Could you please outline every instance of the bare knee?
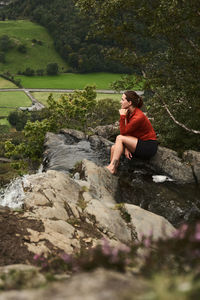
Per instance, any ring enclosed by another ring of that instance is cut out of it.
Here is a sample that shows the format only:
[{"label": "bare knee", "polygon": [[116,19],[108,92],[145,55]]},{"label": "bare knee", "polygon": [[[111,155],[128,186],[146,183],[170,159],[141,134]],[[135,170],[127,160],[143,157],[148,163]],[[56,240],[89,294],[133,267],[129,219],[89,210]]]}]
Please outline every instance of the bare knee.
[{"label": "bare knee", "polygon": [[116,143],[118,141],[123,142],[123,135],[118,135],[116,138]]},{"label": "bare knee", "polygon": [[111,151],[114,151],[115,147],[115,144],[111,146]]}]

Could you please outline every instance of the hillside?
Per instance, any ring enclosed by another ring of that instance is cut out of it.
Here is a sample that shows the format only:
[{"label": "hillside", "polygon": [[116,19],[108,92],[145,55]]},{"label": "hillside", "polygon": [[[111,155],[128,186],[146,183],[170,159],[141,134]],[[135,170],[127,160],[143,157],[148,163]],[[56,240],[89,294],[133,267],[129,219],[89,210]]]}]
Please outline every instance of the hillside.
[{"label": "hillside", "polygon": [[132,73],[132,69],[127,66],[122,65],[121,62],[112,60],[110,57],[105,57],[106,48],[111,48],[115,46],[112,39],[105,39],[105,37],[93,37],[90,33],[91,28],[94,26],[95,19],[92,14],[85,16],[81,15],[79,10],[74,1],[68,0],[49,0],[51,1],[42,0],[38,1],[34,0],[15,0],[15,1],[6,7],[5,7],[4,12],[6,19],[12,19],[14,20],[27,18],[45,27],[53,38],[56,49],[71,68],[71,70],[80,73],[102,72],[125,73]]},{"label": "hillside", "polygon": [[[54,43],[52,39],[45,28],[39,25],[29,21],[25,20],[19,20],[15,21],[0,21],[0,38],[5,35],[8,36],[12,44],[9,50],[5,52],[5,63],[0,62],[0,72],[8,71],[15,74],[19,71],[24,71],[28,67],[29,67],[35,70],[40,69],[45,69],[48,63],[54,62],[58,63],[60,71],[63,72],[68,68],[67,64],[60,56],[56,51],[54,47]],[[19,51],[18,49],[19,45],[25,45],[26,51],[25,53]]]}]

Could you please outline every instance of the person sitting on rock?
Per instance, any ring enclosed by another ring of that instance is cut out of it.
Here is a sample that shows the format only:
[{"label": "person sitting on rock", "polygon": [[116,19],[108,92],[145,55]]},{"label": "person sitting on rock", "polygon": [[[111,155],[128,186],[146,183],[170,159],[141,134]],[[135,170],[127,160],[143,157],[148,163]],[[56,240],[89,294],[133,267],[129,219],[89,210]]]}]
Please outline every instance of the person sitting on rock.
[{"label": "person sitting on rock", "polygon": [[131,159],[133,156],[139,158],[144,159],[148,159],[155,155],[157,151],[158,144],[156,138],[156,134],[148,118],[140,109],[143,104],[142,96],[141,98],[135,91],[127,91],[122,95],[121,104],[121,109],[119,110],[120,116],[120,135],[117,136],[115,143],[111,148],[111,153],[110,164],[106,167],[112,174],[116,173],[120,158],[124,152],[126,158]]}]

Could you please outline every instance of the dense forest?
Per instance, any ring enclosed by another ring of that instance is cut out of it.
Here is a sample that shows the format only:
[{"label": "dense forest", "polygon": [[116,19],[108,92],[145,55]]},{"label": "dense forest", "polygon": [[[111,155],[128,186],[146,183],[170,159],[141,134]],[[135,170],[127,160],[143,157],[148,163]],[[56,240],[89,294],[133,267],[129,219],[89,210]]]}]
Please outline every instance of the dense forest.
[{"label": "dense forest", "polygon": [[43,0],[38,1],[36,0],[18,0],[10,3],[9,7],[5,7],[4,11],[0,13],[5,19],[5,14],[8,19],[27,18],[42,25],[47,28],[47,29],[54,39],[55,48],[67,62],[71,68],[71,72],[90,72],[107,71],[119,73],[131,73],[132,69],[119,62],[105,56],[105,48],[109,47],[110,48],[114,46],[113,42],[109,39],[93,37],[89,35],[89,30],[92,23],[94,23],[92,16],[84,16],[80,14],[78,9],[75,5],[74,1],[68,0],[51,0],[47,1]]}]

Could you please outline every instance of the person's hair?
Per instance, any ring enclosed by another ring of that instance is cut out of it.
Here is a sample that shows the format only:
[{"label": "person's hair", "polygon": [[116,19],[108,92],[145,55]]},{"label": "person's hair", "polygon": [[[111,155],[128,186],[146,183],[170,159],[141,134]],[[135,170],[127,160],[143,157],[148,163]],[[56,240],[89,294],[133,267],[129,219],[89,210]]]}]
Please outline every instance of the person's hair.
[{"label": "person's hair", "polygon": [[140,108],[140,106],[141,108],[143,104],[143,100],[142,97],[138,95],[135,91],[127,91],[123,93],[127,96],[126,97],[127,101],[131,101],[133,106],[136,107]]}]

